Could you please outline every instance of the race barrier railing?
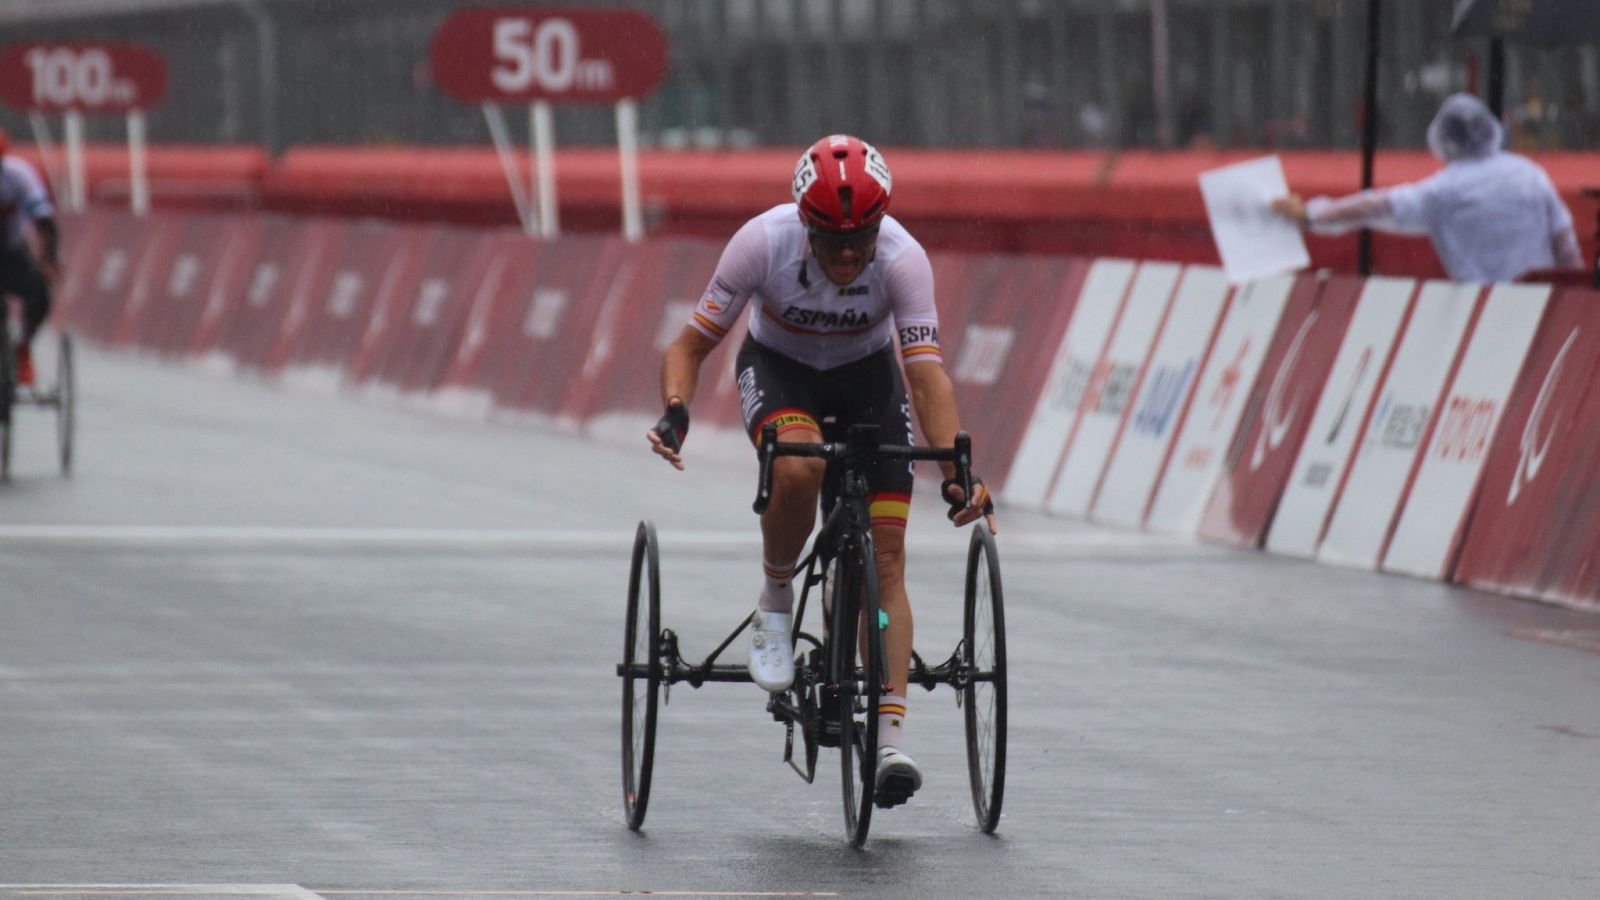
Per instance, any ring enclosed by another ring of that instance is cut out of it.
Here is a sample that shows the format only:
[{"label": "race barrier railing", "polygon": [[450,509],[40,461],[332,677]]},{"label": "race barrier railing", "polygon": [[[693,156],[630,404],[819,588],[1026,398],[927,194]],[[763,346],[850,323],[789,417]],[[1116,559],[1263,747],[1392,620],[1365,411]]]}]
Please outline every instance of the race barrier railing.
[{"label": "race barrier railing", "polygon": [[[968,428],[984,438],[982,468],[1006,503],[1051,513],[1600,608],[1600,428],[1600,292],[1543,285],[1474,285],[1392,278],[1281,276],[1230,287],[1216,267],[1112,259],[935,253],[945,358]],[[270,375],[327,371],[345,385],[420,395],[472,394],[483,408],[534,413],[581,428],[609,416],[646,422],[656,411],[659,355],[687,320],[721,252],[718,241],[676,238],[636,243],[588,235],[538,243],[514,232],[216,213],[130,215],[97,210],[67,219],[70,257],[58,300],[59,318],[88,339],[172,357],[223,359],[243,370]],[[737,431],[741,421],[732,361],[743,326],[707,362],[695,420]]]}]

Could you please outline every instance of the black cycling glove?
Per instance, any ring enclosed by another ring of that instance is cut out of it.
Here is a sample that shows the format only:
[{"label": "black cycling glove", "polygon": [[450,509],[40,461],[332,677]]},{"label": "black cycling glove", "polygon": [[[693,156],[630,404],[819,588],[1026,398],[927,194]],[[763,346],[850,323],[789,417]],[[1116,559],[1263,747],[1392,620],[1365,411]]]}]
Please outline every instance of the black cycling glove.
[{"label": "black cycling glove", "polygon": [[662,444],[675,453],[681,452],[689,427],[690,416],[686,406],[680,400],[677,404],[668,404],[664,415],[658,421],[654,428],[655,433],[660,437]]},{"label": "black cycling glove", "polygon": [[945,479],[941,484],[941,495],[950,507],[947,517],[953,520],[968,506],[980,507],[985,515],[992,515],[995,511],[992,497],[981,479],[976,477],[971,478],[973,502],[968,503],[966,499],[957,497],[952,489],[960,487],[960,483],[956,478]]}]

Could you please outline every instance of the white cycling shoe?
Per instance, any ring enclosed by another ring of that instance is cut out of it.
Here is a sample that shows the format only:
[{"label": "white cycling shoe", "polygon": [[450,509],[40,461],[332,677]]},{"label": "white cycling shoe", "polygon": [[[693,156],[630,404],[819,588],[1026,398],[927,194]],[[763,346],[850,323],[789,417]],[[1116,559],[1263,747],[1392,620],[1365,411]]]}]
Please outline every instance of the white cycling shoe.
[{"label": "white cycling shoe", "polygon": [[755,683],[767,692],[783,692],[792,685],[794,678],[793,646],[791,640],[791,615],[757,610],[751,617],[751,640],[748,664],[750,675]]},{"label": "white cycling shoe", "polygon": [[874,806],[885,809],[905,803],[921,785],[923,776],[913,758],[894,747],[880,747],[875,777]]}]

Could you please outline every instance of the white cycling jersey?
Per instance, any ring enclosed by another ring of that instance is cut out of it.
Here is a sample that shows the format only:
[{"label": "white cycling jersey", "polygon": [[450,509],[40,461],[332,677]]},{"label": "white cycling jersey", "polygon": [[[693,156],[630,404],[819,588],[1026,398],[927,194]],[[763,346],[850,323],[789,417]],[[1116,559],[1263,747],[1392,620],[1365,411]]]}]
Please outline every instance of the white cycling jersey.
[{"label": "white cycling jersey", "polygon": [[726,335],[753,296],[756,300],[748,329],[753,340],[814,369],[825,370],[865,358],[899,338],[901,358],[906,362],[942,361],[931,266],[923,247],[893,217],[883,217],[873,258],[851,285],[839,286],[828,280],[810,250],[807,229],[793,203],[778,206],[749,220],[730,240],[689,324],[715,341]]},{"label": "white cycling jersey", "polygon": [[42,180],[35,169],[25,161],[12,155],[6,155],[0,162],[0,248],[10,251],[21,250],[25,245],[25,225],[35,220],[54,216],[54,210]]}]

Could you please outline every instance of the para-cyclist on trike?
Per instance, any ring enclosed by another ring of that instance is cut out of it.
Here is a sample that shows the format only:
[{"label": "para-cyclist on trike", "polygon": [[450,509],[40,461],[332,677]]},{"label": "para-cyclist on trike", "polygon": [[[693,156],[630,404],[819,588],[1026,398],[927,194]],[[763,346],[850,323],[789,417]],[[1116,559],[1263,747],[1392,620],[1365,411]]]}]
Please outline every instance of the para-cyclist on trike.
[{"label": "para-cyclist on trike", "polygon": [[[745,429],[757,446],[764,427],[773,423],[782,442],[817,443],[856,424],[874,424],[886,439],[911,443],[913,406],[928,447],[951,447],[960,426],[953,388],[942,364],[932,268],[923,247],[887,211],[893,186],[890,172],[880,152],[854,136],[834,135],[818,140],[799,159],[790,189],[795,202],[770,209],[747,222],[730,240],[689,322],[663,355],[661,386],[665,414],[647,436],[654,451],[680,469],[700,367],[753,298],[755,307],[735,363]],[[886,687],[879,703],[875,800],[880,808],[903,804],[922,784],[922,773],[905,748],[906,690],[913,644],[913,618],[904,580],[904,536],[914,477],[910,462],[886,458],[868,478],[871,524],[885,630]],[[794,680],[792,577],[814,524],[826,464],[820,459],[784,455],[774,460],[770,503],[761,517],[764,579],[750,627],[749,674],[765,692],[785,692]],[[942,462],[942,495],[958,528],[984,517],[991,532],[996,529],[993,502],[981,480],[973,477],[970,499],[957,481],[954,463]]]}]

